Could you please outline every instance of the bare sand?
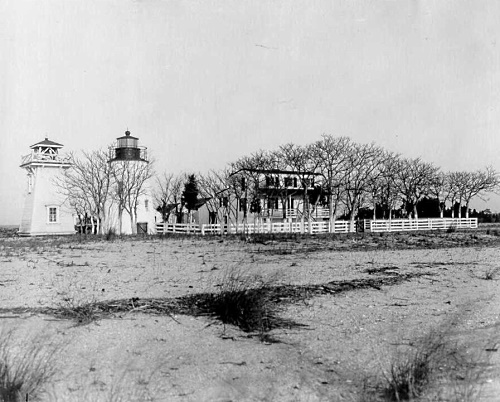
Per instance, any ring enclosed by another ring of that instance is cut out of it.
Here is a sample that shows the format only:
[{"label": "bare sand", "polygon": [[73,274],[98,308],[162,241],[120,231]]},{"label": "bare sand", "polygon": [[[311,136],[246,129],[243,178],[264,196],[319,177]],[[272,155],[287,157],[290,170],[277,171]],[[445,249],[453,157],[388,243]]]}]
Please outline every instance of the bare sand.
[{"label": "bare sand", "polygon": [[[436,328],[449,328],[450,335],[483,368],[473,387],[480,392],[479,401],[500,401],[500,342],[500,282],[499,237],[482,231],[474,232],[372,236],[367,235],[278,239],[260,239],[250,242],[239,239],[201,238],[127,238],[108,241],[102,239],[56,238],[32,239],[6,238],[0,240],[0,324],[3,329],[15,329],[19,344],[59,345],[54,356],[57,372],[42,400],[75,401],[147,400],[166,401],[355,401],[361,398],[363,383],[380,381],[398,352]],[[276,342],[268,342],[211,317],[152,314],[133,307],[129,312],[110,314],[84,325],[45,313],[47,309],[118,300],[170,299],[207,292],[217,292],[224,277],[231,269],[257,276],[274,285],[304,285],[409,276],[398,284],[327,292],[280,305],[279,316],[295,322],[297,326],[277,328],[269,333]],[[459,385],[439,383],[432,391],[433,400],[455,400]]]}]

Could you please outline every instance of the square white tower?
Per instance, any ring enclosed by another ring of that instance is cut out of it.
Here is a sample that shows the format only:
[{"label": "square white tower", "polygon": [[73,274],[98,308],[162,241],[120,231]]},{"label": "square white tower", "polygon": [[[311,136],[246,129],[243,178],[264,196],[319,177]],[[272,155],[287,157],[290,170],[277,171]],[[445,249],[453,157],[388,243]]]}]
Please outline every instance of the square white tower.
[{"label": "square white tower", "polygon": [[65,235],[75,233],[73,216],[69,207],[64,202],[64,197],[57,188],[56,178],[63,173],[62,169],[69,169],[71,165],[68,160],[59,154],[62,145],[46,139],[31,146],[31,153],[23,157],[21,167],[27,171],[28,181],[27,191],[21,224],[19,230],[19,235],[24,236],[49,235]]}]

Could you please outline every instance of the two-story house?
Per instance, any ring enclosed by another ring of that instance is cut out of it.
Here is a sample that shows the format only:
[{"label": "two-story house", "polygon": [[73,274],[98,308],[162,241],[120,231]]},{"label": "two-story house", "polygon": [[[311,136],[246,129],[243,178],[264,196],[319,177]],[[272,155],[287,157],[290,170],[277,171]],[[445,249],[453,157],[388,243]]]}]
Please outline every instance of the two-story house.
[{"label": "two-story house", "polygon": [[270,170],[258,169],[243,169],[232,174],[231,180],[226,189],[218,194],[216,199],[207,200],[199,209],[197,223],[203,224],[210,223],[240,223],[244,221],[251,222],[261,221],[266,222],[290,222],[310,219],[317,220],[328,219],[328,210],[320,206],[321,198],[321,177],[318,173],[310,172],[299,172],[274,169]]}]

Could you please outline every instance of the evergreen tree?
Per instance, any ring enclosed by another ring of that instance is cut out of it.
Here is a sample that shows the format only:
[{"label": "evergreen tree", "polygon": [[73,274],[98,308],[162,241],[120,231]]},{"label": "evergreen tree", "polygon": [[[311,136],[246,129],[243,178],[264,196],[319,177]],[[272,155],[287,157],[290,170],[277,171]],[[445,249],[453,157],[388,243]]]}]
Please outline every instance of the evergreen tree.
[{"label": "evergreen tree", "polygon": [[184,188],[182,195],[184,202],[185,207],[187,208],[189,213],[192,211],[197,209],[198,197],[199,192],[197,180],[194,174],[188,175],[188,181],[185,183]]}]

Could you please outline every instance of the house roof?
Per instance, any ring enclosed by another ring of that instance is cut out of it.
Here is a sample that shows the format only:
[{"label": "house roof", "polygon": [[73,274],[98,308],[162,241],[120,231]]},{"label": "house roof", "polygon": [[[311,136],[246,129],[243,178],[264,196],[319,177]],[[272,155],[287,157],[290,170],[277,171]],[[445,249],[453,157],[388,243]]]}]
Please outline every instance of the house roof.
[{"label": "house roof", "polygon": [[63,145],[50,140],[46,137],[43,141],[37,143],[31,146],[30,148],[41,147],[48,147],[59,148],[63,147]]},{"label": "house roof", "polygon": [[277,169],[259,169],[243,168],[245,169],[240,169],[239,171],[232,173],[232,175],[236,174],[242,171],[253,172],[253,173],[274,174],[279,174],[300,175],[305,175],[318,176],[322,174],[316,172],[298,171],[285,170]]},{"label": "house roof", "polygon": [[174,209],[180,204],[178,203],[169,203],[167,204],[162,204],[165,206],[159,206],[158,209],[163,209],[167,212],[169,212]]},{"label": "house roof", "polygon": [[205,198],[198,198],[196,204],[196,209],[200,208],[201,207],[208,202],[211,198],[212,197],[207,197]]}]

